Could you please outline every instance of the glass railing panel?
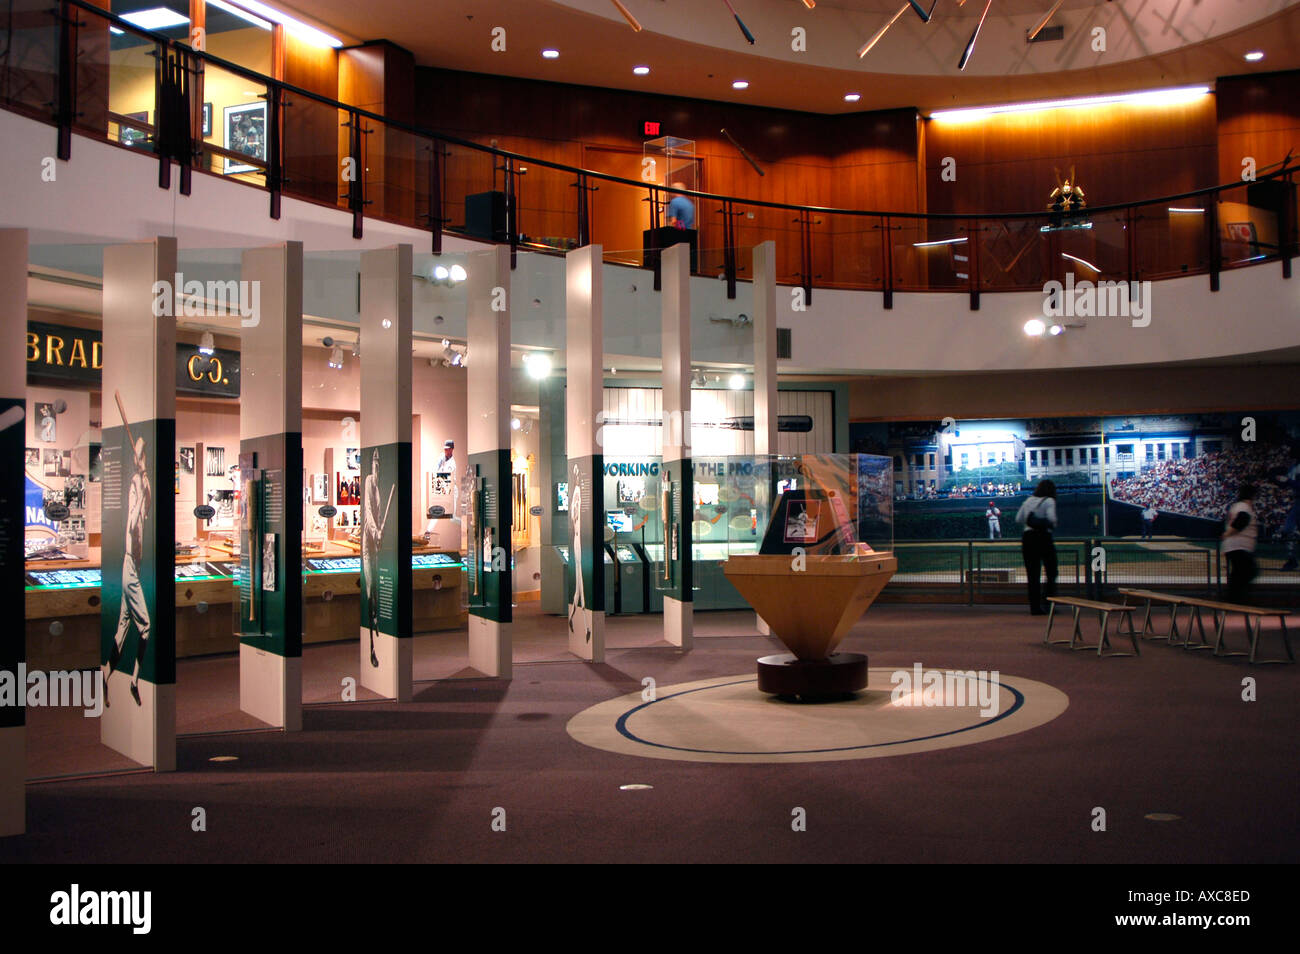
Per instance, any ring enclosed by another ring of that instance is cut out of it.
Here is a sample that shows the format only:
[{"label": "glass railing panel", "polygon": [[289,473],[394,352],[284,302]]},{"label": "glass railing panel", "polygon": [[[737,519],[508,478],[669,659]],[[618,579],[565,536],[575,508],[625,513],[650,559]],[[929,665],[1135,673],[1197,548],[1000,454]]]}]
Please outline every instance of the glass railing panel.
[{"label": "glass railing panel", "polygon": [[[1218,227],[1222,268],[1238,268],[1279,257],[1281,250],[1281,230],[1285,216],[1283,209],[1289,198],[1287,185],[1279,179],[1267,179],[1222,190],[1218,195]],[[1208,196],[1196,205],[1204,206],[1214,198]]]},{"label": "glass railing panel", "polygon": [[[96,81],[107,83],[90,94],[88,103],[78,105],[78,112],[83,112],[78,124],[124,146],[152,153],[157,132],[158,113],[156,64],[163,49],[161,45],[132,30],[125,30],[119,35],[111,35],[107,50],[96,37],[79,50],[77,85],[95,88]],[[103,91],[107,88],[107,102],[103,102]],[[91,37],[99,32],[97,28],[88,32]],[[84,18],[92,16],[81,11]]]},{"label": "glass railing panel", "polygon": [[[427,198],[422,209],[420,199],[427,191],[427,165],[420,163],[429,157],[423,138],[402,129],[363,116],[360,121],[364,132],[363,136],[366,214],[414,227],[424,227],[427,220],[420,216],[422,210],[427,215]],[[424,182],[419,181],[418,172],[423,168],[426,172]]]},{"label": "glass railing panel", "polygon": [[1206,203],[1212,200],[1210,196],[1190,199],[1143,204],[1135,208],[1132,218],[1136,230],[1135,251],[1137,278],[1141,280],[1152,280],[1206,272],[1210,269],[1209,208]]},{"label": "glass railing panel", "polygon": [[961,220],[928,220],[907,218],[892,220],[893,265],[895,289],[907,291],[961,291],[970,289],[972,268],[969,225]]},{"label": "glass railing panel", "polygon": [[1126,281],[1129,277],[1128,244],[1128,225],[1125,212],[1121,211],[1090,214],[1058,224],[1049,223],[1046,227],[1052,230],[1042,234],[1048,247],[1054,279],[1063,280],[1064,276],[1072,274],[1075,282],[1097,282]]},{"label": "glass railing panel", "polygon": [[507,241],[505,196],[503,174],[498,167],[499,163],[492,154],[458,145],[445,144],[440,166],[442,185],[442,214],[447,230],[475,238],[498,241]]},{"label": "glass railing panel", "polygon": [[[516,225],[520,236],[520,245],[537,250],[550,250],[561,252],[577,247],[579,236],[579,211],[578,176],[571,171],[554,169],[548,166],[520,163],[516,165],[515,184]],[[623,191],[633,192],[632,187],[622,186]]]},{"label": "glass railing panel", "polygon": [[260,185],[265,185],[269,138],[269,120],[265,84],[206,61],[202,76],[202,100],[197,126],[198,167],[205,171]]},{"label": "glass railing panel", "polygon": [[54,5],[45,0],[13,0],[6,16],[0,19],[0,44],[7,53],[0,61],[0,104],[9,109],[31,115],[46,121],[52,121],[58,98],[59,28]]},{"label": "glass railing panel", "polygon": [[[355,168],[353,163],[344,164],[342,160],[351,157],[350,115],[347,111],[302,95],[285,92],[283,96],[281,150],[285,194],[329,205],[347,205],[350,182],[344,176],[364,176],[365,143],[362,147],[360,167]],[[231,115],[228,111],[221,134],[231,142]],[[263,92],[252,86],[245,86],[243,94]],[[256,111],[250,104],[250,110],[255,117]]]},{"label": "glass railing panel", "polygon": [[823,241],[817,241],[814,251],[819,270],[823,276],[816,284],[840,288],[877,290],[884,286],[885,264],[882,220],[879,216],[832,215]]},{"label": "glass railing panel", "polygon": [[975,233],[979,244],[976,252],[981,291],[1008,291],[1038,289],[1048,280],[1049,243],[1041,229],[1046,221],[1036,218],[1020,218],[998,219],[980,219]]}]

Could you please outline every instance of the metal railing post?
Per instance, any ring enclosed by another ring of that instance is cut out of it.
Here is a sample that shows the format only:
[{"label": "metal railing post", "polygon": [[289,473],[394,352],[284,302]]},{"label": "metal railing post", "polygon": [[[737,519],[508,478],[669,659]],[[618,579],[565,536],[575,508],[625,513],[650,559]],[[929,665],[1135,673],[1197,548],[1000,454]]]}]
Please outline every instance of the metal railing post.
[{"label": "metal railing post", "polygon": [[883,293],[883,308],[887,310],[892,309],[893,303],[894,278],[893,273],[892,227],[889,216],[882,216],[882,223]]},{"label": "metal railing post", "polygon": [[1207,227],[1209,246],[1209,261],[1210,291],[1215,292],[1220,291],[1220,274],[1222,262],[1222,244],[1219,239],[1219,218],[1218,195],[1210,195],[1207,204]]},{"label": "metal railing post", "polygon": [[270,83],[267,88],[268,113],[267,134],[267,164],[265,180],[269,195],[269,216],[275,221],[281,217],[282,194],[283,190],[282,125],[284,100],[282,88],[278,84]]}]

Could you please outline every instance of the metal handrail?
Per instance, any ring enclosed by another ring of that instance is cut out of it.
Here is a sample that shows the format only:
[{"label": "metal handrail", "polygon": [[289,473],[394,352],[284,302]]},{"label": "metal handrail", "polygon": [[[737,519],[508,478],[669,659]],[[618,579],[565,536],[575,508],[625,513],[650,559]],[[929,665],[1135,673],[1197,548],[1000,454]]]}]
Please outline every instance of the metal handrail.
[{"label": "metal handrail", "polygon": [[[203,51],[192,50],[188,45],[154,32],[138,28],[116,15],[81,0],[63,0],[66,4],[103,19],[122,29],[169,47],[183,47],[192,57],[270,87],[275,86],[288,93],[419,136],[483,153],[505,160],[524,163],[640,189],[660,189],[665,188],[610,174],[533,157],[491,146],[484,145],[381,115],[266,76]],[[673,193],[687,195],[698,199],[808,214],[944,221],[1040,219],[1049,216],[1048,210],[1018,212],[944,213],[849,209],[821,206],[797,205],[766,200],[742,198],[687,189],[672,189]],[[1088,207],[1080,211],[1087,215],[1110,213],[1214,194],[1243,186],[1241,181],[1132,202]],[[1291,178],[1296,169],[1284,162],[1281,167],[1252,181],[1257,182]]]}]

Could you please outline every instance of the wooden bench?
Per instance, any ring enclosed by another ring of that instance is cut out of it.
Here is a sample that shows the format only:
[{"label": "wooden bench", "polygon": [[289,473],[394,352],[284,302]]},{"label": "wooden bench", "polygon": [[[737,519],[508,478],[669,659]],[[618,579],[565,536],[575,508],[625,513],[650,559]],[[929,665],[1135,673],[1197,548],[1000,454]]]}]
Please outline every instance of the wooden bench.
[{"label": "wooden bench", "polygon": [[[1182,645],[1179,641],[1178,612],[1185,604],[1183,596],[1145,589],[1120,587],[1118,592],[1126,598],[1130,597],[1143,600],[1144,606],[1144,615],[1140,635],[1151,640],[1167,640],[1172,645]],[[1168,605],[1170,616],[1168,630],[1163,634],[1155,632],[1152,623],[1152,602]],[[1189,637],[1191,620],[1189,618]]]},{"label": "wooden bench", "polygon": [[[1250,663],[1295,662],[1285,619],[1292,612],[1287,609],[1258,607],[1224,602],[1137,588],[1120,588],[1119,592],[1124,596],[1143,600],[1145,607],[1142,635],[1154,639],[1168,639],[1170,644],[1189,650],[1211,649],[1216,656],[1249,656]],[[1278,617],[1286,659],[1257,660],[1258,643],[1263,620],[1268,617]],[[1235,612],[1243,615],[1250,644],[1250,653],[1223,652],[1227,616]],[[1170,628],[1168,633],[1162,635],[1154,634],[1150,626],[1151,606],[1153,601],[1168,604],[1170,608]],[[1215,616],[1215,641],[1210,643],[1206,636],[1201,613],[1201,609],[1209,609]],[[1183,606],[1189,609],[1186,635],[1179,641],[1178,612]],[[1199,642],[1193,643],[1193,626],[1199,636]]]},{"label": "wooden bench", "polygon": [[[1047,597],[1050,605],[1044,643],[1051,645],[1068,643],[1071,650],[1091,650],[1091,645],[1076,645],[1076,641],[1082,639],[1080,624],[1080,613],[1085,609],[1097,611],[1100,623],[1100,634],[1096,655],[1125,656],[1139,655],[1140,651],[1132,620],[1132,613],[1136,611],[1136,606],[1111,603],[1072,597]],[[1129,620],[1128,631],[1122,634],[1116,625],[1116,635],[1129,635],[1134,653],[1104,652],[1110,645],[1108,627],[1111,614],[1118,614]],[[1049,640],[1057,605],[1073,607],[1073,630],[1069,640]]]},{"label": "wooden bench", "polygon": [[[1212,648],[1214,656],[1248,656],[1249,663],[1295,663],[1295,658],[1290,643],[1286,620],[1291,610],[1284,608],[1267,608],[1188,597],[1183,601],[1192,608],[1199,626],[1201,608],[1207,609],[1215,614],[1215,640]],[[1279,622],[1283,645],[1287,659],[1257,660],[1258,643],[1263,621],[1266,617],[1276,617]],[[1239,613],[1243,616],[1250,645],[1249,653],[1223,651],[1227,617],[1232,613]],[[1211,648],[1208,644],[1193,646],[1184,643],[1184,648],[1194,649]],[[1190,641],[1190,623],[1188,636]]]}]

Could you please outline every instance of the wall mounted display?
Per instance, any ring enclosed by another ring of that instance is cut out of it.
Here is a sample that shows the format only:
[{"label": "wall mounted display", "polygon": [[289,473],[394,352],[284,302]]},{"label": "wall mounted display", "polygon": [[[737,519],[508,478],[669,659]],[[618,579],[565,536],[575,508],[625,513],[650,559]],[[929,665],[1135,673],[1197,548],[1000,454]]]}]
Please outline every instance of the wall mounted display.
[{"label": "wall mounted display", "polygon": [[196,448],[193,446],[182,446],[179,450],[179,469],[182,474],[191,475],[195,474]]},{"label": "wall mounted display", "polygon": [[323,504],[329,503],[329,479],[327,474],[316,474],[311,477],[312,483],[312,503]]},{"label": "wall mounted display", "polygon": [[213,106],[212,102],[204,102],[202,108],[202,118],[201,135],[204,137],[210,136],[212,132]]},{"label": "wall mounted display", "polygon": [[225,454],[224,447],[206,447],[205,452],[205,476],[225,476],[226,471],[225,464]]},{"label": "wall mounted display", "polygon": [[[248,156],[264,163],[266,156],[266,102],[254,103],[224,108],[224,130],[223,145],[225,149]],[[224,174],[232,174],[261,171],[262,165],[245,163],[227,156],[224,160]]]},{"label": "wall mounted display", "polygon": [[39,448],[25,447],[25,467],[29,469],[35,469],[40,467],[41,463],[41,453]]},{"label": "wall mounted display", "polygon": [[33,424],[37,440],[46,443],[54,443],[57,438],[56,415],[53,403],[39,402],[34,405],[33,414]]},{"label": "wall mounted display", "polygon": [[359,472],[361,468],[360,463],[360,448],[347,448],[345,452],[346,467],[348,471],[355,472]]},{"label": "wall mounted display", "polygon": [[43,476],[57,476],[61,462],[62,454],[56,449],[45,449],[43,455]]}]

